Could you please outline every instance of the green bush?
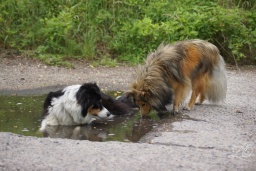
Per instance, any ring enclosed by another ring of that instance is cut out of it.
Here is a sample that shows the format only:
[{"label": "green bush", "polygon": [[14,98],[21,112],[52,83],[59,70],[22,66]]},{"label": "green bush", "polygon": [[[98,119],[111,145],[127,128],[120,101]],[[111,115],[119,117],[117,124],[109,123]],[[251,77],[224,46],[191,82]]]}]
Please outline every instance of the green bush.
[{"label": "green bush", "polygon": [[[255,0],[207,0],[203,1],[199,0],[129,0],[125,1],[101,0],[96,1],[64,0],[7,0],[0,3],[0,45],[4,48],[10,48],[17,49],[21,51],[31,51],[36,56],[50,64],[55,65],[62,65],[62,61],[72,58],[81,58],[90,61],[98,61],[99,64],[116,65],[118,61],[123,61],[131,63],[141,63],[148,53],[153,50],[162,42],[170,43],[181,40],[198,38],[207,40],[217,45],[224,55],[226,61],[230,62],[249,61],[249,62],[256,61],[256,4]],[[63,65],[68,65],[64,61]]]},{"label": "green bush", "polygon": [[[174,5],[169,3],[169,5],[161,5],[161,11],[162,17],[159,17],[158,13],[159,11],[154,8],[160,6],[156,3],[153,3],[141,10],[146,12],[143,18],[125,22],[118,33],[113,39],[112,47],[120,54],[123,59],[128,60],[133,56],[136,60],[138,56],[144,59],[146,51],[151,51],[157,47],[162,42],[172,42],[187,39],[192,39],[196,38],[205,39],[210,41],[217,45],[226,56],[226,60],[233,61],[233,54],[235,57],[235,61],[245,57],[246,52],[245,49],[251,49],[256,46],[255,25],[256,13],[238,8],[226,9],[213,2],[185,1],[173,1]],[[255,61],[256,56],[252,56]],[[155,9],[157,13],[154,14]]]}]

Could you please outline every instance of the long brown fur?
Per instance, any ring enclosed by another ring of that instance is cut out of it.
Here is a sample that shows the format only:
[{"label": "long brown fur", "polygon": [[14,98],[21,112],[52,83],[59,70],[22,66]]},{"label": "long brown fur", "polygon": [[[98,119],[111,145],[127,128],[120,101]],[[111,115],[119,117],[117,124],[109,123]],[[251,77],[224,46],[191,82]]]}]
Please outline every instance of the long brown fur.
[{"label": "long brown fur", "polygon": [[188,110],[192,109],[198,96],[200,105],[206,98],[210,101],[217,102],[225,99],[227,86],[226,79],[225,63],[217,47],[210,43],[205,41],[196,39],[197,40],[190,40],[178,42],[176,44],[160,45],[155,52],[149,54],[146,59],[144,65],[139,65],[135,71],[134,77],[134,81],[131,85],[131,90],[127,94],[134,99],[134,101],[140,109],[142,116],[147,116],[152,108],[158,111],[166,110],[165,105],[169,103],[173,103],[173,111],[174,113],[178,112],[180,105],[188,94],[191,89],[192,91],[191,97],[187,107]]}]

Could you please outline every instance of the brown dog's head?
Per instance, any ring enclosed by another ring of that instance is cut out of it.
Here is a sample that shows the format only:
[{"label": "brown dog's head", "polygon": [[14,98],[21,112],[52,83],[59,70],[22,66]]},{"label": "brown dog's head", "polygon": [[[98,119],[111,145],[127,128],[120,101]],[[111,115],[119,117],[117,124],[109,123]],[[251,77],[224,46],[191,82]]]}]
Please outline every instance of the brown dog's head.
[{"label": "brown dog's head", "polygon": [[132,98],[134,103],[139,107],[140,111],[142,117],[144,117],[148,116],[149,112],[150,112],[152,107],[148,100],[149,98],[149,93],[144,91],[140,91],[133,89],[133,90],[126,92],[127,97]]},{"label": "brown dog's head", "polygon": [[171,89],[166,86],[165,85],[164,87],[162,83],[160,87],[157,83],[154,82],[150,84],[145,83],[147,82],[142,81],[138,81],[133,83],[130,91],[126,92],[126,94],[127,98],[131,98],[136,105],[140,108],[140,112],[142,117],[146,117],[150,113],[151,109],[153,109],[157,111],[162,111],[166,110],[166,109],[165,105],[171,103],[172,99],[172,94]]},{"label": "brown dog's head", "polygon": [[126,93],[127,97],[131,98],[135,104],[139,107],[140,111],[142,117],[146,117],[150,113],[151,109],[155,109],[158,110],[159,102],[158,98],[152,93],[153,91],[151,90],[152,88],[149,84],[144,81],[146,80],[141,80],[134,82],[131,87],[131,90],[127,92]]}]

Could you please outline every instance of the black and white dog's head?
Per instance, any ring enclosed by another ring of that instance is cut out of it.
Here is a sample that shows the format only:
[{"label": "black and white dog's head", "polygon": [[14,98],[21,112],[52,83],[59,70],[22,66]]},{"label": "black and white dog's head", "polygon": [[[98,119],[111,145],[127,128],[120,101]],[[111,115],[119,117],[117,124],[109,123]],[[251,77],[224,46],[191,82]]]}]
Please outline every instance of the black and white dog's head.
[{"label": "black and white dog's head", "polygon": [[99,87],[95,84],[97,83],[86,83],[82,85],[81,86],[77,92],[76,95],[77,102],[81,107],[82,108],[81,113],[84,118],[87,114],[89,114],[94,116],[98,116],[100,118],[105,118],[110,116],[110,112],[102,105],[102,100]]}]

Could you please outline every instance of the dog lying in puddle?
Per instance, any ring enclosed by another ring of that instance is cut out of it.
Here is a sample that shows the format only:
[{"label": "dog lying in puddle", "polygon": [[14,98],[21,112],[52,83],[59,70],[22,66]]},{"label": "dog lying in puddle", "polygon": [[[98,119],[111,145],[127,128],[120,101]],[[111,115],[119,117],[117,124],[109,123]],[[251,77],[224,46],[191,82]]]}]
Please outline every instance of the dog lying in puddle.
[{"label": "dog lying in puddle", "polygon": [[123,115],[131,113],[133,110],[132,102],[129,102],[129,99],[123,98],[115,99],[104,93],[100,91],[99,86],[95,83],[85,83],[82,85],[72,85],[64,88],[64,89],[49,93],[46,98],[44,103],[43,110],[43,119],[41,125],[40,131],[44,131],[47,125],[64,125],[69,126],[78,125],[89,124],[93,121],[99,119],[107,119],[111,118],[115,115]]}]

